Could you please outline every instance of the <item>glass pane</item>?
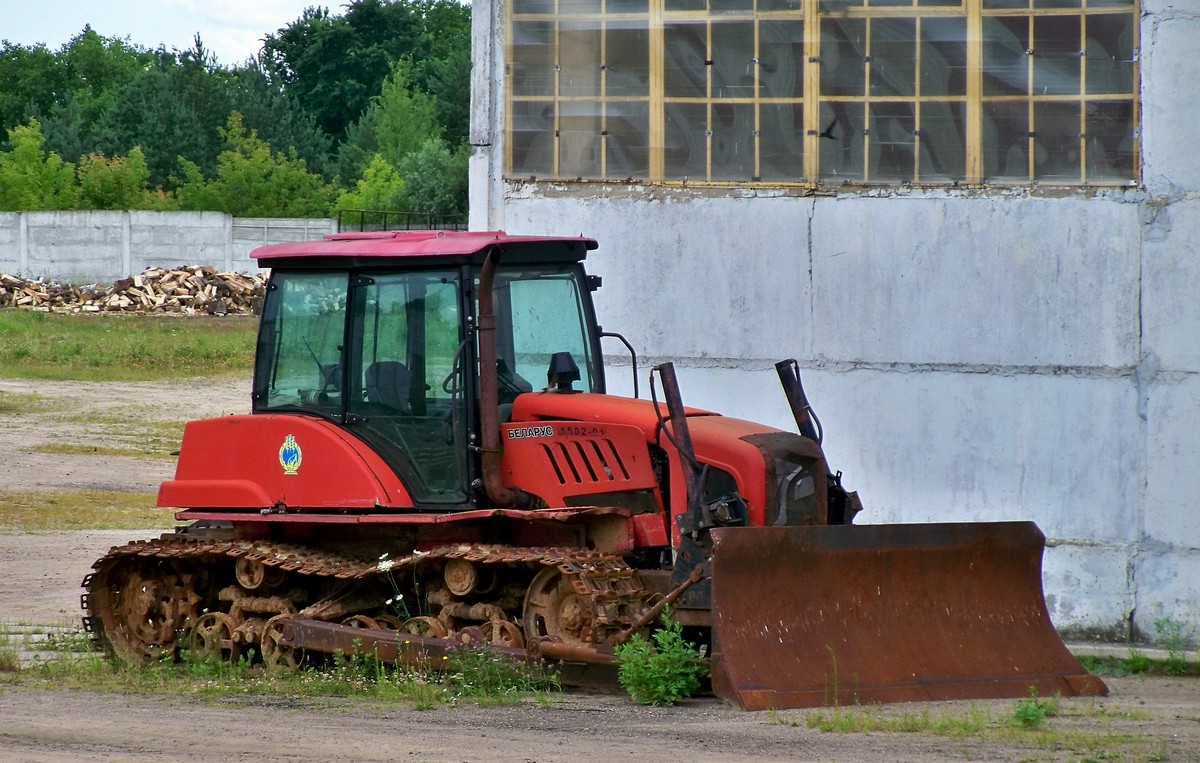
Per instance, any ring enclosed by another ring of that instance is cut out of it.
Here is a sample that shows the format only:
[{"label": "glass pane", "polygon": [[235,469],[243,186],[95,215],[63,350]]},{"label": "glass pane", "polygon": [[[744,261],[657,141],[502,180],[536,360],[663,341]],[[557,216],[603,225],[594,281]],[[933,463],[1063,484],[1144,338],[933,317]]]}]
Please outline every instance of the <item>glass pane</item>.
[{"label": "glass pane", "polygon": [[900,95],[905,96],[915,95],[916,41],[916,20],[912,18],[880,18],[872,21],[870,47],[870,93],[874,96]]},{"label": "glass pane", "polygon": [[797,11],[801,10],[801,0],[759,0],[758,5],[760,13],[764,12],[779,11]]},{"label": "glass pane", "polygon": [[341,412],[342,402],[342,372],[348,278],[347,273],[323,274],[292,274],[280,272],[273,276],[263,315],[258,344],[267,350],[261,352],[255,374],[255,392],[256,408],[301,408],[322,411],[328,414]]},{"label": "glass pane", "polygon": [[559,123],[559,161],[558,176],[566,178],[597,178],[601,177],[600,157],[602,148],[601,139],[601,105],[597,102],[560,102]]},{"label": "glass pane", "polygon": [[864,136],[865,106],[861,103],[825,102],[821,104],[820,121],[822,128],[819,143],[820,176],[824,179],[854,181],[862,179],[864,162]]},{"label": "glass pane", "polygon": [[512,103],[512,160],[511,173],[516,176],[549,176],[553,170],[554,128],[554,102],[537,101],[529,102],[517,101]]},{"label": "glass pane", "polygon": [[707,9],[707,0],[665,0],[665,9],[667,12],[676,11],[703,11]]},{"label": "glass pane", "polygon": [[1110,7],[1133,8],[1135,0],[1089,0],[1088,4],[1089,8]]},{"label": "glass pane", "polygon": [[1025,9],[1029,8],[1030,0],[984,0],[983,7],[985,10],[994,9]]},{"label": "glass pane", "polygon": [[917,5],[921,7],[939,7],[962,8],[965,0],[918,0]]},{"label": "glass pane", "polygon": [[588,330],[577,281],[570,272],[519,271],[501,269],[497,276],[497,292],[503,292],[510,303],[508,313],[511,317],[511,347],[498,349],[500,357],[506,359],[511,356],[513,370],[522,383],[540,390],[548,383],[547,371],[552,354],[559,352],[569,352],[579,368],[581,378],[572,387],[578,391],[591,392],[596,371],[590,349]]},{"label": "glass pane", "polygon": [[648,0],[607,0],[606,5],[607,13],[613,14],[634,13],[648,13]]},{"label": "glass pane", "polygon": [[755,112],[753,104],[726,104],[718,103],[712,105],[712,180],[752,180],[755,176]]},{"label": "glass pane", "polygon": [[951,182],[965,179],[966,172],[965,151],[965,102],[921,102],[920,107],[921,123],[918,141],[919,179],[923,182]]},{"label": "glass pane", "polygon": [[707,179],[707,106],[702,104],[667,103],[666,108],[666,130],[664,156],[665,173],[669,178],[703,180]]},{"label": "glass pane", "polygon": [[1033,0],[1033,7],[1037,9],[1052,8],[1077,8],[1081,7],[1081,0]]},{"label": "glass pane", "polygon": [[707,25],[703,23],[685,23],[664,24],[664,41],[666,52],[664,64],[664,96],[669,97],[704,97],[707,90]]},{"label": "glass pane", "polygon": [[912,7],[914,3],[914,0],[868,0],[868,5],[871,7]]},{"label": "glass pane", "polygon": [[559,6],[559,15],[592,14],[601,12],[600,0],[558,0]]},{"label": "glass pane", "polygon": [[1028,104],[1021,102],[984,102],[982,112],[982,152],[985,180],[1029,181],[1030,171],[1028,165],[1029,127]]},{"label": "glass pane", "polygon": [[786,98],[799,98],[803,96],[803,61],[804,25],[802,21],[762,21],[759,26],[759,97]]},{"label": "glass pane", "polygon": [[1028,21],[1025,17],[984,17],[983,21],[983,95],[1015,95],[1028,93],[1029,64]]},{"label": "glass pane", "polygon": [[559,59],[560,68],[559,77],[560,96],[570,97],[575,96],[590,97],[599,96],[601,75],[601,37],[597,22],[584,22],[579,24],[573,23],[562,23],[560,30]]},{"label": "glass pane", "polygon": [[756,72],[753,22],[734,22],[716,22],[712,24],[712,98],[753,98]]},{"label": "glass pane", "polygon": [[649,89],[649,35],[646,21],[641,20],[608,21],[605,64],[606,90],[607,96],[646,96]]},{"label": "glass pane", "polygon": [[803,161],[803,104],[762,104],[760,114],[760,179],[792,182],[802,180],[804,172]]},{"label": "glass pane", "polygon": [[1081,178],[1080,104],[1076,102],[1065,103],[1039,102],[1034,104],[1034,128],[1035,136],[1033,141],[1034,177],[1039,180],[1079,182]]},{"label": "glass pane", "polygon": [[1086,127],[1087,175],[1089,180],[1113,180],[1130,181],[1135,180],[1135,158],[1137,147],[1133,117],[1133,103],[1126,101],[1113,102],[1089,102],[1086,106]]},{"label": "glass pane", "polygon": [[1077,16],[1039,16],[1034,18],[1033,63],[1034,67],[1033,82],[1033,95],[1058,94],[1076,94],[1080,92],[1081,61],[1080,54],[1081,19]]},{"label": "glass pane", "polygon": [[966,95],[966,70],[967,54],[965,18],[924,18],[921,22],[921,91],[923,96],[954,95]]},{"label": "glass pane", "polygon": [[868,177],[872,181],[887,180],[912,181],[915,174],[915,122],[914,107],[912,103],[874,103],[870,110],[871,117],[868,143],[870,147]]},{"label": "glass pane", "polygon": [[821,81],[820,90],[822,95],[848,95],[861,96],[865,94],[866,22],[860,19],[825,19],[821,26]]},{"label": "glass pane", "polygon": [[536,95],[552,96],[554,89],[554,74],[553,25],[547,22],[514,22],[512,26],[513,40],[510,65],[512,94],[517,96]]},{"label": "glass pane", "polygon": [[552,14],[554,11],[554,0],[514,0],[512,7],[513,14]]},{"label": "glass pane", "polygon": [[1088,93],[1133,93],[1133,52],[1134,18],[1131,14],[1107,15],[1085,16],[1086,32],[1085,52],[1086,64],[1086,87]]},{"label": "glass pane", "polygon": [[460,341],[459,302],[455,275],[449,273],[412,275],[378,274],[369,283],[356,288],[355,313],[362,326],[362,340],[357,367],[353,368],[349,411],[358,417],[352,428],[401,475],[406,487],[416,500],[444,502],[463,499],[463,399],[445,392],[441,382],[453,372],[453,359]]},{"label": "glass pane", "polygon": [[605,175],[611,179],[634,178],[647,178],[649,173],[649,110],[646,102],[608,102],[606,116],[607,134],[605,145],[607,166]]},{"label": "glass pane", "polygon": [[754,5],[752,0],[710,0],[710,13],[716,15],[726,13],[745,13],[753,10]]}]

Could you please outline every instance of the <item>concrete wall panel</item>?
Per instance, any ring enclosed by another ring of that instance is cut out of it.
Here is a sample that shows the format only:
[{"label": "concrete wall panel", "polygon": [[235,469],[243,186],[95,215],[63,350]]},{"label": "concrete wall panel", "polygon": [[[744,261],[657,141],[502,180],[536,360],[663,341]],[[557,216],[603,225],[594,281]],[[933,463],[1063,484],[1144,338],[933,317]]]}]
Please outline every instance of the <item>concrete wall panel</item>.
[{"label": "concrete wall panel", "polygon": [[1156,368],[1166,371],[1200,372],[1200,303],[1195,286],[1200,284],[1200,201],[1192,199],[1168,204],[1159,199],[1147,204],[1142,213],[1145,234],[1142,246],[1142,261],[1147,298],[1142,309],[1144,323],[1143,350]]},{"label": "concrete wall panel", "polygon": [[1200,637],[1200,599],[1196,595],[1196,581],[1200,580],[1200,552],[1193,548],[1190,553],[1183,554],[1176,548],[1162,548],[1153,547],[1143,550],[1137,557],[1135,571],[1137,598],[1137,625],[1144,635],[1153,638],[1157,636],[1155,622],[1167,619],[1184,626],[1185,635],[1194,645]]},{"label": "concrete wall panel", "polygon": [[1196,40],[1200,38],[1200,14],[1195,3],[1188,0],[1143,0],[1141,75],[1143,142],[1143,178],[1150,193],[1174,196],[1200,188],[1200,152],[1195,151],[1197,118],[1196,84],[1200,79],[1200,57],[1195,56]]},{"label": "concrete wall panel", "polygon": [[1043,587],[1048,611],[1055,626],[1073,638],[1084,638],[1100,640],[1121,640],[1128,635],[1130,616],[1136,606],[1133,588],[1134,552],[1131,546],[1081,544],[1077,545],[1049,545],[1043,557]]},{"label": "concrete wall panel", "polygon": [[[732,215],[726,199],[676,199],[673,193],[646,197],[567,199],[510,204],[506,210],[506,228],[512,233],[547,233],[596,236],[601,248],[588,256],[588,268],[607,279],[596,300],[605,328],[625,333],[639,353],[654,356],[678,355],[717,362],[723,358],[776,358],[808,352],[807,201],[783,198],[757,199],[748,215]],[[782,351],[779,338],[789,338]]]},{"label": "concrete wall panel", "polygon": [[223,271],[256,272],[261,268],[248,256],[252,249],[265,244],[317,239],[337,229],[334,219],[235,219],[221,212],[94,211],[90,212],[36,212],[0,214],[0,271],[76,284],[108,283],[155,266],[170,268],[182,265],[208,265]]},{"label": "concrete wall panel", "polygon": [[1137,238],[1138,210],[1135,204],[1083,199],[925,198],[850,198],[818,200],[812,226],[814,301],[813,315],[816,356],[847,361],[981,365],[1123,367],[1136,363],[1138,268],[1125,243]]},{"label": "concrete wall panel", "polygon": [[1173,381],[1168,380],[1151,386],[1147,406],[1147,475],[1145,495],[1146,504],[1144,530],[1148,541],[1178,547],[1181,552],[1200,554],[1200,470],[1196,467],[1200,458],[1200,375],[1190,374]]}]

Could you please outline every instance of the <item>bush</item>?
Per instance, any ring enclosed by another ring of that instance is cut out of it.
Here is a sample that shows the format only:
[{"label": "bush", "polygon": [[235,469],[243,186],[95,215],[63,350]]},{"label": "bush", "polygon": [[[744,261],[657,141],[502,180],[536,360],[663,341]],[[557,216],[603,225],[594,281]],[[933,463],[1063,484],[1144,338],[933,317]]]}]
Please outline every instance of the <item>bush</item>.
[{"label": "bush", "polygon": [[615,654],[619,669],[618,680],[635,701],[650,705],[668,705],[690,696],[700,687],[700,681],[708,672],[704,648],[689,643],[682,637],[682,626],[664,614],[661,627],[652,635],[653,645],[641,634],[635,634],[627,643],[617,647]]}]

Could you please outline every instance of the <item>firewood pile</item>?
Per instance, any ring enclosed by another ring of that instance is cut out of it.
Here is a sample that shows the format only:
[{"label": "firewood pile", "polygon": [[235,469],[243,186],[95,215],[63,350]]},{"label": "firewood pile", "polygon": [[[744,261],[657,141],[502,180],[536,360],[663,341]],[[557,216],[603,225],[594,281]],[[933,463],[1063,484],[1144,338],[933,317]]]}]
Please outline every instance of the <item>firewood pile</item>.
[{"label": "firewood pile", "polygon": [[217,271],[213,267],[185,266],[174,269],[150,268],[140,274],[119,280],[108,287],[98,285],[74,286],[42,280],[30,280],[0,273],[0,308],[10,307],[58,313],[208,314],[216,315],[257,313],[261,305],[265,280],[264,276]]}]

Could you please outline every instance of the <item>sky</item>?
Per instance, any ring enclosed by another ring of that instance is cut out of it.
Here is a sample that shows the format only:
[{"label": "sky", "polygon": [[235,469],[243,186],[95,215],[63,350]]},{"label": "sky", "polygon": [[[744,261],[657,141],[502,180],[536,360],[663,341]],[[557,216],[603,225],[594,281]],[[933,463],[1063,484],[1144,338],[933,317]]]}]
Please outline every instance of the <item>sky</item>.
[{"label": "sky", "polygon": [[160,45],[181,50],[192,47],[196,33],[222,66],[238,65],[257,54],[263,38],[298,19],[307,6],[327,7],[333,15],[343,15],[349,0],[0,0],[0,39],[27,46],[42,43],[52,51],[57,51],[88,24],[101,36],[123,39],[152,51]]}]

